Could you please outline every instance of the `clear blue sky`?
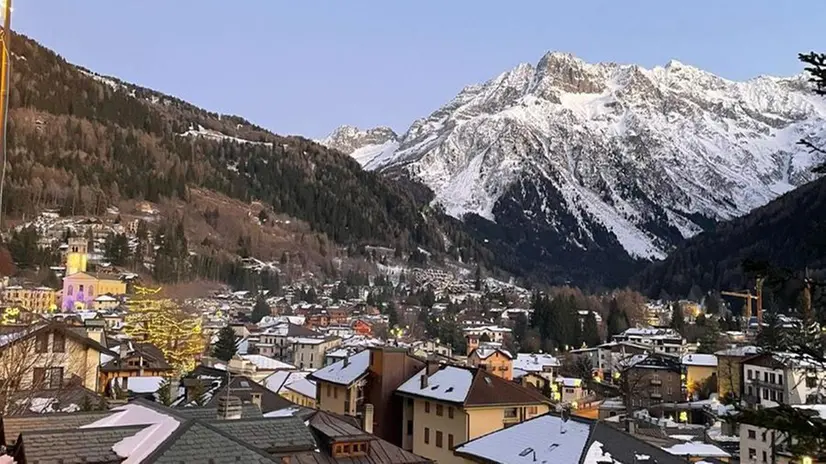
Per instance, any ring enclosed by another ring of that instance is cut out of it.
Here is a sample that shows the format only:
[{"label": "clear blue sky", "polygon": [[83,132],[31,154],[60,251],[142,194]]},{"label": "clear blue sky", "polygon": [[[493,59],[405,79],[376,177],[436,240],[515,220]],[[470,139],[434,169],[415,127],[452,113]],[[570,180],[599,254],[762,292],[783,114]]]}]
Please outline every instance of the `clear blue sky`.
[{"label": "clear blue sky", "polygon": [[589,61],[610,61],[655,66],[674,58],[732,79],[744,79],[762,74],[789,75],[801,71],[796,52],[826,49],[826,5],[823,0],[635,0],[631,1],[407,0],[224,0],[15,0],[13,27],[50,47],[68,59],[93,70],[168,93],[214,111],[238,114],[279,133],[321,137],[344,122],[364,127],[387,124],[400,132],[453,97],[465,85],[486,80],[522,62],[536,62],[546,50],[568,51]]}]

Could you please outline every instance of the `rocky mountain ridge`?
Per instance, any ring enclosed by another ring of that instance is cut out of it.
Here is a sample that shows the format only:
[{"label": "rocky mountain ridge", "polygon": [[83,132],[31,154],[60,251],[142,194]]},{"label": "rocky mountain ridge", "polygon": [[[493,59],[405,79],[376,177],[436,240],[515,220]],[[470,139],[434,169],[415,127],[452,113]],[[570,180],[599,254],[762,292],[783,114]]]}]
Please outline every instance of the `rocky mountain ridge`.
[{"label": "rocky mountain ridge", "polygon": [[[597,280],[616,276],[611,263],[663,258],[674,246],[718,221],[736,218],[813,179],[810,169],[820,159],[796,143],[801,137],[826,141],[826,102],[812,93],[804,76],[781,78],[761,76],[744,82],[731,81],[674,60],[654,69],[611,63],[590,64],[569,54],[555,52],[544,55],[536,65],[522,64],[484,83],[465,87],[455,98],[429,116],[415,121],[403,136],[348,150],[367,169],[409,177],[428,186],[435,194],[434,202],[493,238],[508,240],[513,252],[560,263],[554,270],[569,276],[567,261],[585,259]],[[338,139],[339,150],[348,146]]]}]

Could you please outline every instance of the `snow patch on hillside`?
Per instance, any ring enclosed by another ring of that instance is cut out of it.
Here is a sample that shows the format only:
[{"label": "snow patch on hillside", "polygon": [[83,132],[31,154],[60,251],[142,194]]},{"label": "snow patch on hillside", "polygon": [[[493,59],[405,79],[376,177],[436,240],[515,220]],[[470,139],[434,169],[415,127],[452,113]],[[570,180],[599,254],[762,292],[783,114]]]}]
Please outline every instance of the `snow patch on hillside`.
[{"label": "snow patch on hillside", "polygon": [[212,140],[219,141],[228,141],[236,143],[245,144],[263,145],[272,148],[273,144],[269,142],[261,142],[244,139],[227,135],[220,132],[204,128],[200,124],[196,126],[190,126],[190,129],[185,132],[177,135],[184,137],[201,137]]}]

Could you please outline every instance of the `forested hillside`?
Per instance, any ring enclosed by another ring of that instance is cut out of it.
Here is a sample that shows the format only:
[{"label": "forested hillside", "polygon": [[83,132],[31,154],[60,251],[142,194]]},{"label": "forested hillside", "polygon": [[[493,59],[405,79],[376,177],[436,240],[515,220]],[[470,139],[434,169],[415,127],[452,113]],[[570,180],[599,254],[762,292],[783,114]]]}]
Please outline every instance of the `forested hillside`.
[{"label": "forested hillside", "polygon": [[188,199],[189,188],[196,187],[212,190],[245,201],[259,200],[272,206],[273,210],[305,221],[317,232],[323,233],[340,245],[383,244],[411,251],[421,247],[431,251],[484,260],[488,253],[461,230],[417,202],[400,185],[364,170],[347,156],[300,137],[282,137],[269,132],[241,118],[210,113],[178,99],[106,77],[101,77],[69,63],[58,55],[22,35],[13,36],[14,61],[10,102],[9,167],[3,210],[11,217],[29,216],[44,208],[60,208],[64,213],[98,215],[121,199],[144,199],[155,202],[163,198]]},{"label": "forested hillside", "polygon": [[[686,296],[694,284],[706,291],[718,289],[725,290],[740,290],[752,284],[746,264],[750,262],[763,262],[775,267],[801,272],[808,267],[812,277],[826,272],[826,178],[821,178],[784,195],[743,217],[719,224],[712,230],[702,233],[688,241],[665,260],[653,263],[633,279],[633,285],[654,298],[664,291],[673,296]],[[796,295],[795,289],[789,289],[792,300]]]}]

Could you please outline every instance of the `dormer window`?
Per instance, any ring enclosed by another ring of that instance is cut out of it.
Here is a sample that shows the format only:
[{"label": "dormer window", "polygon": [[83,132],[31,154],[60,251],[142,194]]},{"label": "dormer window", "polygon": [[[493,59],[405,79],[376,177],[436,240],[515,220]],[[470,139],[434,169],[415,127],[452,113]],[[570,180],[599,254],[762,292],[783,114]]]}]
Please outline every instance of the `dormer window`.
[{"label": "dormer window", "polygon": [[363,456],[367,455],[369,452],[369,442],[365,441],[360,442],[340,443],[336,443],[332,445],[332,454],[333,458],[341,458]]}]

